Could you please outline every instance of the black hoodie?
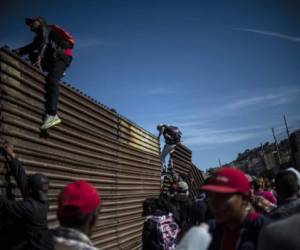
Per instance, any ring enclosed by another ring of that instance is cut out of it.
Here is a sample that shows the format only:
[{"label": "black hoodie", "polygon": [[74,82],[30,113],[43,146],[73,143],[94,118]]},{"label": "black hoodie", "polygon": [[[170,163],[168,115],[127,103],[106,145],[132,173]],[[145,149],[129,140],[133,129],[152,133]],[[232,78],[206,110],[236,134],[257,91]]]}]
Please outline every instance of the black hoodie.
[{"label": "black hoodie", "polygon": [[[53,249],[53,244],[51,231],[48,228],[47,218],[48,210],[48,200],[34,198],[32,197],[25,197],[21,200],[16,201],[7,199],[6,197],[0,196],[0,248],[8,250],[12,249],[25,250],[49,250]],[[9,162],[11,171],[16,180],[17,184],[21,191],[22,195],[24,195],[24,191],[28,181],[28,177],[25,172],[19,161],[16,159]]]}]

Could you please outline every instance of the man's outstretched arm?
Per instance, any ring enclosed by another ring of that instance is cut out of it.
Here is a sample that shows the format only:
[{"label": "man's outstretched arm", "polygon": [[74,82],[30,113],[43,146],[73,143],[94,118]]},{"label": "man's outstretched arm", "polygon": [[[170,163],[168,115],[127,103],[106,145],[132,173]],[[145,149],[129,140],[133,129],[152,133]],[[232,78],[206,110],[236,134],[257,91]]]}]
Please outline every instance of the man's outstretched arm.
[{"label": "man's outstretched arm", "polygon": [[5,143],[4,146],[4,150],[6,154],[6,156],[11,172],[15,179],[20,190],[21,190],[22,196],[24,196],[25,189],[27,182],[27,176],[25,170],[22,165],[20,161],[18,160],[13,147],[10,143]]}]

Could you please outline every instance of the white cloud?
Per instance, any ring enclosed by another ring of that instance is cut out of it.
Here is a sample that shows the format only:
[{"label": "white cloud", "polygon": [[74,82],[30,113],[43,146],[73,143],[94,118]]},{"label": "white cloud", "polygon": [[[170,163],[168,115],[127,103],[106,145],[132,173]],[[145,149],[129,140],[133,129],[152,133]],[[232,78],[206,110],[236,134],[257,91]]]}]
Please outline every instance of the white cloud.
[{"label": "white cloud", "polygon": [[241,31],[250,32],[259,34],[267,36],[275,37],[281,39],[290,41],[295,42],[300,42],[300,37],[297,37],[288,35],[275,32],[263,30],[252,29],[248,28],[232,28],[230,29]]},{"label": "white cloud", "polygon": [[214,145],[218,145],[222,144],[233,143],[247,140],[253,138],[257,137],[261,137],[269,131],[270,124],[259,124],[261,125],[246,126],[240,127],[226,128],[222,128],[216,129],[209,127],[205,127],[201,128],[197,127],[182,127],[183,135],[183,143],[193,148],[200,148],[200,150],[207,149],[204,147],[210,147]]},{"label": "white cloud", "polygon": [[[292,87],[281,88],[266,90],[261,90],[259,95],[251,96],[243,98],[241,98],[235,101],[224,106],[225,109],[234,110],[241,109],[247,107],[255,106],[259,105],[264,104],[275,106],[283,105],[292,102],[297,98],[298,100],[299,91],[300,93],[300,88],[292,86]],[[267,93],[265,94],[261,94],[262,93]],[[271,94],[266,94],[269,93]]]},{"label": "white cloud", "polygon": [[208,133],[204,135],[194,135],[184,140],[185,144],[190,146],[195,145],[213,145],[230,143],[242,141],[243,141],[254,137],[258,135],[255,133],[221,133],[215,132],[217,133],[211,132],[213,133]]},{"label": "white cloud", "polygon": [[161,88],[156,88],[147,90],[142,93],[145,95],[156,95],[169,94],[173,94],[177,92],[175,91],[170,89],[164,88],[159,87]]},{"label": "white cloud", "polygon": [[282,97],[282,95],[274,94],[269,94],[271,95],[258,96],[241,99],[229,104],[225,106],[225,108],[230,109],[237,109],[244,108],[244,107],[257,105],[259,104],[277,100]]}]

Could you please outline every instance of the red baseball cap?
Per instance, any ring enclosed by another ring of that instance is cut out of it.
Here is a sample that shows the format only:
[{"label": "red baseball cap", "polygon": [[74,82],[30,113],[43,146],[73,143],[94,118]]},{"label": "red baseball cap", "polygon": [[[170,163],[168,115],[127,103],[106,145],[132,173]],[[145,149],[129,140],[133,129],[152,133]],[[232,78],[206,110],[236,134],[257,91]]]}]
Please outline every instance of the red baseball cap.
[{"label": "red baseball cap", "polygon": [[95,211],[99,205],[101,200],[96,188],[89,183],[83,180],[78,180],[74,182],[67,185],[61,192],[59,196],[58,207],[58,213],[62,215],[69,210],[65,209],[66,208],[73,207],[78,209],[82,213],[89,213]]},{"label": "red baseball cap", "polygon": [[246,176],[241,170],[231,167],[223,167],[225,168],[220,168],[216,173],[207,183],[200,187],[200,190],[207,191],[209,191],[219,193],[235,193],[248,194],[250,190],[250,185],[248,180]]}]

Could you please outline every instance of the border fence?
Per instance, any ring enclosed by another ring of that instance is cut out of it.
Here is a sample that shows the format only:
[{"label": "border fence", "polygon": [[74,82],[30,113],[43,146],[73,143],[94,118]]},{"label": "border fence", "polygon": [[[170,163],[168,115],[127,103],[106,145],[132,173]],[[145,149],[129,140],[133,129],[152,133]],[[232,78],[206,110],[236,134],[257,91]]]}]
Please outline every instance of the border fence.
[{"label": "border fence", "polygon": [[[95,231],[91,237],[94,244],[102,249],[141,249],[141,239],[143,220],[142,215],[142,202],[145,198],[158,196],[160,192],[160,178],[161,172],[160,149],[157,137],[100,103],[94,100],[66,83],[60,85],[59,114],[63,121],[61,125],[50,129],[48,134],[41,134],[39,127],[42,122],[44,112],[45,94],[45,75],[36,69],[6,48],[0,48],[0,140],[7,140],[14,145],[20,160],[28,173],[40,172],[48,176],[50,181],[49,194],[50,206],[48,216],[49,226],[53,228],[59,224],[56,218],[57,202],[57,197],[61,189],[68,183],[78,179],[83,179],[89,181],[100,191],[102,200],[102,208]],[[191,163],[191,150],[180,144],[174,156],[174,165],[178,172],[193,177],[198,185],[203,180],[200,171]],[[5,167],[5,158],[0,155],[0,194],[13,199],[21,198],[14,181]],[[194,187],[193,194],[197,193]]]}]

